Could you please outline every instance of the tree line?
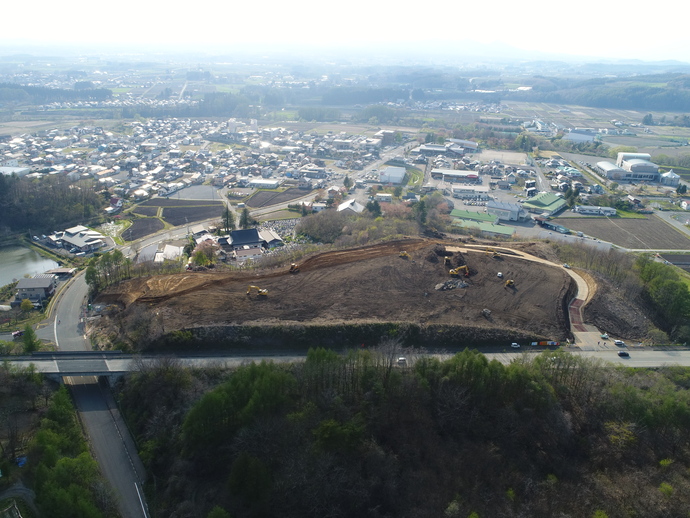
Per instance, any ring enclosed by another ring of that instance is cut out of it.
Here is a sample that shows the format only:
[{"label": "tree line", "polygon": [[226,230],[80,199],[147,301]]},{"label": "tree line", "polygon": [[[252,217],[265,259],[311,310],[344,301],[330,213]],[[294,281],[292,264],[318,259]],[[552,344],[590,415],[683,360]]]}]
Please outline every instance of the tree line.
[{"label": "tree line", "polygon": [[10,83],[0,83],[0,102],[10,103],[11,102],[25,104],[45,104],[55,102],[78,101],[102,101],[112,98],[112,91],[104,88],[93,88],[91,84],[81,83],[77,82],[74,89],[64,89],[35,86],[22,85]]},{"label": "tree line", "polygon": [[635,264],[644,287],[644,294],[656,310],[657,316],[663,323],[665,328],[671,337],[678,341],[687,342],[690,338],[690,291],[687,284],[682,280],[674,267],[657,261],[649,254],[640,255]]},{"label": "tree line", "polygon": [[345,354],[313,347],[302,364],[251,364],[227,373],[221,369],[199,372],[182,369],[168,360],[147,364],[126,380],[118,393],[122,407],[141,445],[143,459],[156,482],[150,502],[158,515],[258,517],[437,516],[554,516],[562,513],[572,517],[621,516],[621,509],[641,515],[679,516],[690,504],[690,483],[683,474],[690,466],[690,370],[678,368],[655,371],[617,370],[593,360],[553,350],[504,365],[470,349],[442,361],[399,346],[395,339],[385,338],[377,348],[353,350]]},{"label": "tree line", "polygon": [[34,232],[47,232],[100,216],[106,200],[96,192],[96,183],[90,180],[71,181],[61,176],[46,176],[39,180],[32,180],[24,177],[0,175],[0,232],[20,232],[30,229]]}]

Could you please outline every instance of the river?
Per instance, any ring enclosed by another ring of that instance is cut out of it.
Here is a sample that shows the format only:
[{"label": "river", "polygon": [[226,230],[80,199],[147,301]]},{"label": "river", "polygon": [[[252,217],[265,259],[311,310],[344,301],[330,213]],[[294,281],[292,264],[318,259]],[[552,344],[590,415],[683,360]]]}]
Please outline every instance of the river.
[{"label": "river", "polygon": [[55,268],[59,266],[54,260],[45,258],[31,248],[20,246],[2,246],[0,249],[0,286],[6,285],[14,281],[23,278],[26,274],[31,275]]}]

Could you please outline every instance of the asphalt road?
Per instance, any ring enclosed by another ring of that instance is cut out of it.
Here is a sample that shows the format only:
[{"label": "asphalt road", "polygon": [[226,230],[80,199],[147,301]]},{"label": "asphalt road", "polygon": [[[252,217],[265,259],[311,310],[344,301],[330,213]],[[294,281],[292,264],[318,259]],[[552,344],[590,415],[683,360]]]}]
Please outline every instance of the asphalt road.
[{"label": "asphalt road", "polygon": [[[147,517],[141,484],[145,477],[145,472],[137,453],[136,447],[108,389],[100,386],[96,377],[66,377],[65,382],[70,386],[73,397],[93,453],[99,464],[102,473],[114,490],[121,515],[126,518]],[[40,326],[37,332],[37,337],[55,342],[59,351],[78,351],[91,350],[90,344],[84,333],[85,306],[88,289],[83,273],[78,275],[61,290],[55,303],[53,317],[46,326]]]},{"label": "asphalt road", "polygon": [[90,345],[84,334],[84,312],[88,290],[83,272],[75,277],[67,288],[60,294],[52,324],[54,333],[55,341],[58,350],[67,351],[74,351],[91,350]]},{"label": "asphalt road", "polygon": [[116,410],[111,408],[108,395],[93,376],[85,377],[66,377],[66,382],[70,387],[82,423],[87,432],[92,451],[99,464],[102,473],[116,491],[118,508],[122,517],[130,518],[147,517],[139,475],[144,473],[143,465],[136,454],[136,449],[122,418]]}]

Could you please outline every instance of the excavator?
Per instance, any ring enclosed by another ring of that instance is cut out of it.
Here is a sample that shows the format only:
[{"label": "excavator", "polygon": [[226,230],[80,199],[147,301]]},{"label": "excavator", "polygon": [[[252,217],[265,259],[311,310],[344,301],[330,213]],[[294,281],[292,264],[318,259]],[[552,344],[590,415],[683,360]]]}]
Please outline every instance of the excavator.
[{"label": "excavator", "polygon": [[268,289],[262,289],[258,287],[259,286],[250,285],[247,290],[246,294],[249,295],[254,291],[255,291],[257,295],[262,296],[267,296],[268,294]]},{"label": "excavator", "polygon": [[296,263],[292,263],[289,270],[289,273],[293,273],[294,274],[299,272],[300,270],[299,265],[298,267]]},{"label": "excavator", "polygon": [[485,252],[486,255],[490,255],[494,258],[497,258],[501,256],[500,252],[492,248],[487,248]]},{"label": "excavator", "polygon": [[508,279],[507,281],[506,279],[504,286],[505,288],[514,287],[514,280],[510,279]]},{"label": "excavator", "polygon": [[400,251],[399,256],[400,257],[406,259],[410,259],[410,255],[405,251]]},{"label": "excavator", "polygon": [[464,272],[464,277],[469,277],[469,269],[467,265],[462,265],[464,266],[458,266],[457,268],[449,270],[449,274],[452,276],[456,276],[460,275],[461,272]]}]

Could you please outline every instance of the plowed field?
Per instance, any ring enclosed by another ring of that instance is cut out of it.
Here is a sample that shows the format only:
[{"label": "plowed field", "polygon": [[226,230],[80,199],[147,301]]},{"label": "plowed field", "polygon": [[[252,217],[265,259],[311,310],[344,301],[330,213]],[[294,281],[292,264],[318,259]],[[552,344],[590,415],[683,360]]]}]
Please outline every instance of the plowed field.
[{"label": "plowed field", "polygon": [[[406,240],[316,255],[302,262],[299,273],[289,275],[287,266],[277,270],[230,273],[195,272],[130,280],[112,288],[100,296],[100,301],[120,304],[125,310],[120,316],[135,318],[143,311],[154,311],[166,331],[205,326],[240,324],[287,324],[291,323],[338,324],[346,322],[400,322],[450,324],[505,328],[562,338],[567,331],[566,317],[563,313],[563,302],[572,280],[562,269],[532,262],[505,254],[496,260],[481,250],[453,254],[453,266],[468,263],[472,275],[466,280],[469,286],[445,291],[435,291],[435,286],[451,278],[441,256],[437,256],[438,244],[424,239]],[[250,284],[270,291],[267,297],[245,294]],[[506,279],[515,280],[515,289],[503,287]],[[398,256],[404,249],[412,256],[408,260]],[[484,308],[491,310],[490,319],[481,315]]]}]

